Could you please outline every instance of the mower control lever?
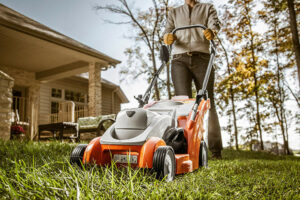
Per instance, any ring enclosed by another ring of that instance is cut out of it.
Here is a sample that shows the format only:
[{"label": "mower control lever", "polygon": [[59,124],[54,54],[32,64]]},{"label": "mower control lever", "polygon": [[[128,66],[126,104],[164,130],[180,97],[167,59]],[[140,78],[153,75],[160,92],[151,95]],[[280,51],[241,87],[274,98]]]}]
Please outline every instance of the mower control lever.
[{"label": "mower control lever", "polygon": [[140,106],[144,104],[144,102],[142,98],[144,97],[140,94],[141,95],[136,96],[138,97],[134,96],[134,97],[138,102],[139,103],[139,107],[143,107],[144,106]]},{"label": "mower control lever", "polygon": [[164,45],[162,45],[160,51],[160,58],[162,63],[160,67],[156,72],[154,75],[153,79],[152,79],[151,83],[147,89],[144,95],[138,95],[138,97],[134,97],[139,103],[139,108],[141,108],[148,103],[151,93],[151,91],[154,85],[157,80],[159,75],[163,69],[166,64],[168,63],[169,59],[169,53],[168,48]]}]

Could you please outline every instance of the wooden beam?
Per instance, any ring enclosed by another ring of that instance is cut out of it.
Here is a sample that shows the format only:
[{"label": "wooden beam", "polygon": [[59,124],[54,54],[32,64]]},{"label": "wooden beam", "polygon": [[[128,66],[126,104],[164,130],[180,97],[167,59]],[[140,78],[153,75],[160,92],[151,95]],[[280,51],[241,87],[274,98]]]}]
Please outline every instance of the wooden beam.
[{"label": "wooden beam", "polygon": [[52,69],[39,72],[36,73],[36,79],[40,81],[47,81],[59,79],[69,77],[74,75],[79,74],[86,72],[88,72],[89,68],[88,69],[89,64],[88,62],[82,61],[78,61],[71,63],[53,68]]}]

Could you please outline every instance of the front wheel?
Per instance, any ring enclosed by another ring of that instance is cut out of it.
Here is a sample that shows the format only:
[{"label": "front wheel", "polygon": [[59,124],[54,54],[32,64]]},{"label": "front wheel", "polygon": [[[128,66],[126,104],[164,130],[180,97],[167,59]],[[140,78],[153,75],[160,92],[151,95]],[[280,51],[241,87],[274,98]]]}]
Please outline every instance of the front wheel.
[{"label": "front wheel", "polygon": [[76,164],[80,167],[82,166],[83,158],[84,153],[87,146],[87,144],[79,144],[72,152],[70,156],[70,163],[72,164]]},{"label": "front wheel", "polygon": [[159,147],[158,147],[154,154],[153,159],[153,168],[157,174],[156,177],[157,179],[161,179],[165,177],[167,182],[173,181],[175,177],[176,166],[175,155],[173,148],[169,146],[161,146]]},{"label": "front wheel", "polygon": [[208,151],[207,146],[205,141],[201,141],[199,153],[199,167],[203,167],[207,168],[208,166]]}]

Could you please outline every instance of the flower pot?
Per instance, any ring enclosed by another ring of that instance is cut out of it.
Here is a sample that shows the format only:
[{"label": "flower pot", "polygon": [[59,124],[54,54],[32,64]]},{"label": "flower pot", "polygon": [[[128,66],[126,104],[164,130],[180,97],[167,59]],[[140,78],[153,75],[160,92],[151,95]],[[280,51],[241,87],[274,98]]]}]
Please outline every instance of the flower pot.
[{"label": "flower pot", "polygon": [[25,141],[26,139],[26,135],[24,134],[12,134],[11,137],[12,141],[13,140]]}]

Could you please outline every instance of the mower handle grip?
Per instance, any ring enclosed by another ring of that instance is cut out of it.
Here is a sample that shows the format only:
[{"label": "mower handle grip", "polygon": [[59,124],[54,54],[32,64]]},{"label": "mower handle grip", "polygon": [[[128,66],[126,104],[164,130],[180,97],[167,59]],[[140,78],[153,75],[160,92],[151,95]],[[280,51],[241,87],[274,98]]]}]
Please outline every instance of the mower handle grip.
[{"label": "mower handle grip", "polygon": [[[197,25],[192,25],[180,27],[173,29],[174,30],[170,33],[175,34],[177,31],[187,29],[197,28],[201,28],[205,30],[207,29],[207,27],[201,24],[195,24]],[[210,40],[211,48],[211,53],[215,53],[216,49],[216,46],[214,41],[212,40]]]}]

